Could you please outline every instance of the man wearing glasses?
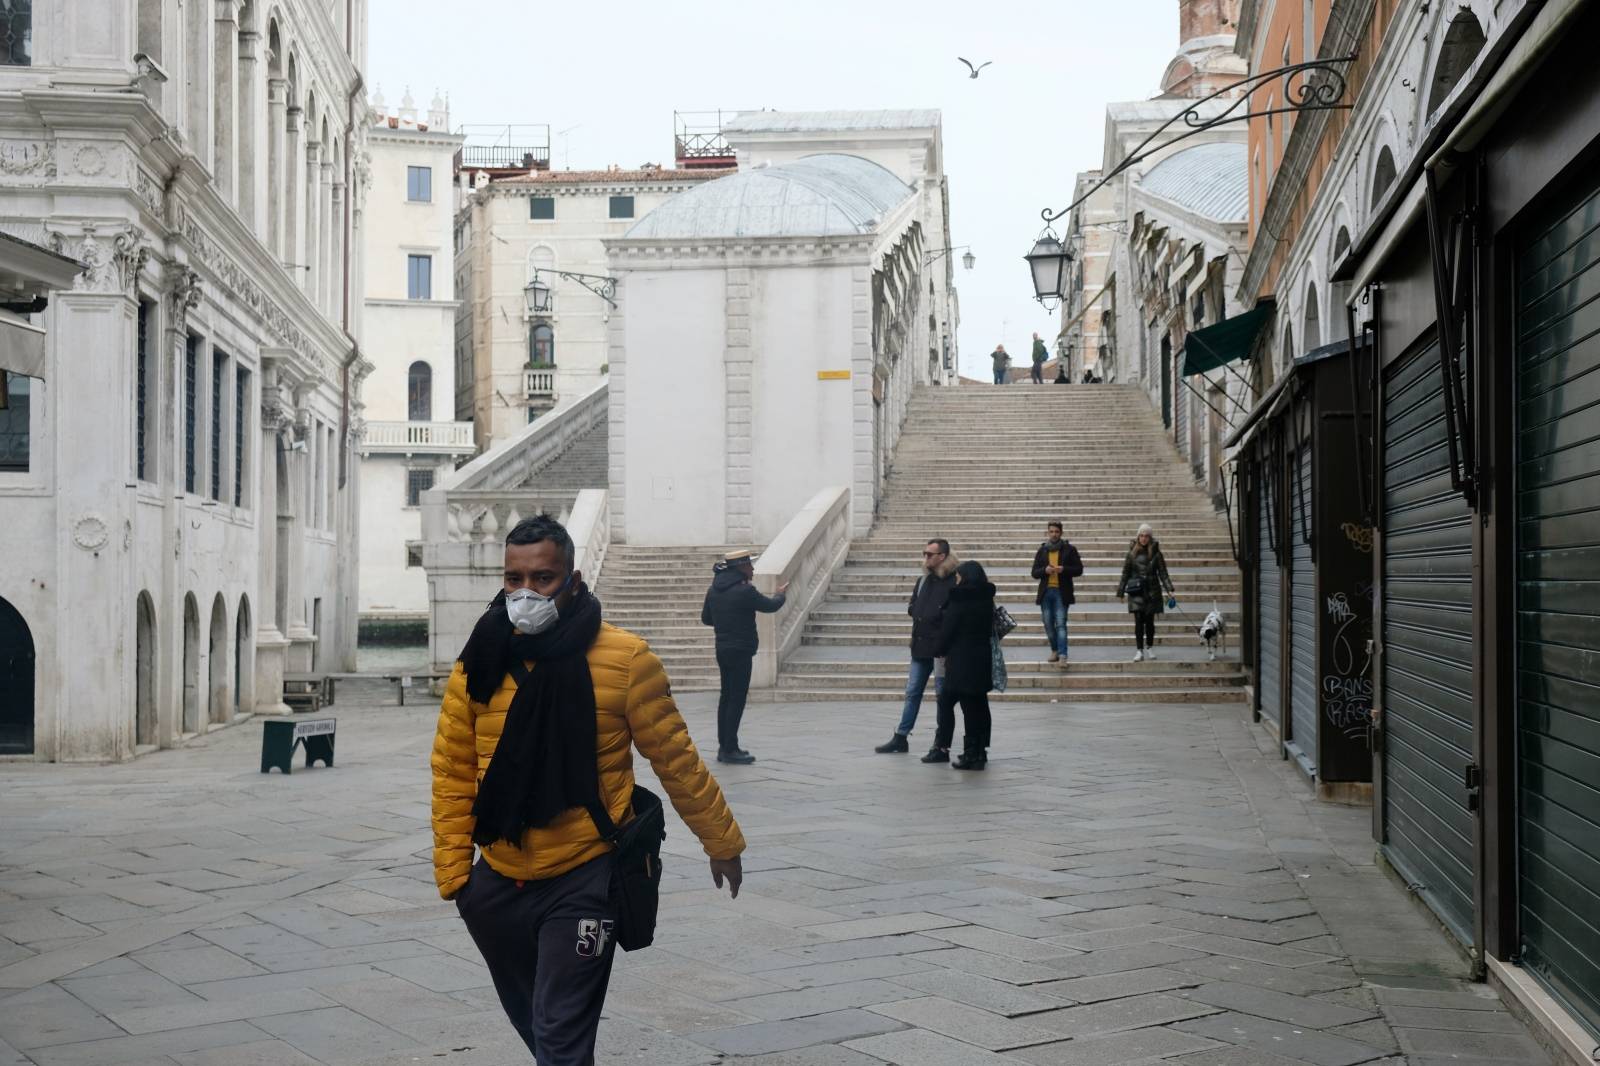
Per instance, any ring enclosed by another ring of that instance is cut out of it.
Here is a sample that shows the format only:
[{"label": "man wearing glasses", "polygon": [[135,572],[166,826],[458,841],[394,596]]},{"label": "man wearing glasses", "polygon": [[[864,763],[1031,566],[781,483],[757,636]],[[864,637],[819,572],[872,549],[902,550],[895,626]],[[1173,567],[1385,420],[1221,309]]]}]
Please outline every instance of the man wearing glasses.
[{"label": "man wearing glasses", "polygon": [[[932,539],[926,543],[922,556],[922,573],[912,591],[907,610],[912,620],[911,659],[901,718],[892,739],[874,749],[879,753],[904,753],[909,751],[908,737],[915,725],[926,686],[936,669],[935,653],[943,610],[955,581],[955,571],[959,562],[951,552],[948,540]],[[935,678],[936,693],[942,685],[942,678]]]}]

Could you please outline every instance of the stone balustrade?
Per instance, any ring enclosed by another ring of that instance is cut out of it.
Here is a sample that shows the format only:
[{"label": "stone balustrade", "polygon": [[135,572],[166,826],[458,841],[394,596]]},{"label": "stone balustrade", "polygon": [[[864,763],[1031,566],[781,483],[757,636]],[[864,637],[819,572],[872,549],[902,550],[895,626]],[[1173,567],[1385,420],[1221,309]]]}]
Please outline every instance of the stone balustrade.
[{"label": "stone balustrade", "polygon": [[784,527],[758,559],[754,575],[755,586],[765,595],[774,595],[780,586],[787,584],[788,601],[778,613],[757,615],[760,647],[753,665],[752,685],[759,688],[775,686],[782,660],[800,645],[807,620],[814,608],[824,602],[833,577],[846,558],[851,541],[851,488],[843,486],[820,490]]},{"label": "stone balustrade", "polygon": [[370,421],[365,424],[360,443],[360,453],[365,454],[471,454],[475,449],[474,423],[470,422],[384,421]]},{"label": "stone balustrade", "polygon": [[543,368],[539,369],[525,369],[524,374],[524,391],[526,396],[533,398],[554,397],[556,393],[556,370],[552,368]]}]

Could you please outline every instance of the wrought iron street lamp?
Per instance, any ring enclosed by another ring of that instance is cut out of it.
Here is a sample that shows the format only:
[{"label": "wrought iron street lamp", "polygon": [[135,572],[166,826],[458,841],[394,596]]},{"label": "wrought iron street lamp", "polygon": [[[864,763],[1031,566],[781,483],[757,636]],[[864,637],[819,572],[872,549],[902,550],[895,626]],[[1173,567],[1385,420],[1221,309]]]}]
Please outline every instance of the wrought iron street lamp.
[{"label": "wrought iron street lamp", "polygon": [[539,315],[546,315],[552,312],[552,291],[549,285],[543,282],[536,271],[534,278],[524,290],[528,310],[530,314]]},{"label": "wrought iron street lamp", "polygon": [[1072,258],[1071,253],[1062,245],[1053,232],[1047,229],[1038,239],[1030,252],[1024,257],[1029,264],[1035,292],[1035,298],[1048,309],[1053,309],[1054,304],[1063,298],[1067,264]]},{"label": "wrought iron street lamp", "polygon": [[930,249],[924,253],[923,262],[925,266],[953,252],[964,251],[961,260],[964,268],[969,271],[973,269],[976,261],[975,256],[970,250],[970,246],[953,246],[944,248]]}]

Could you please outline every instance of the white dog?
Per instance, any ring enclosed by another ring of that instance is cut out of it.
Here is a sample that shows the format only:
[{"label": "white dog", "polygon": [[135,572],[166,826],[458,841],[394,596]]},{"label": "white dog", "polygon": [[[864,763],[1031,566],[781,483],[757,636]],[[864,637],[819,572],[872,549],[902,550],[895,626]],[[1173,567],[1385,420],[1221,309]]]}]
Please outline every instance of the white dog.
[{"label": "white dog", "polygon": [[1212,609],[1207,615],[1198,630],[1199,636],[1208,649],[1208,658],[1213,661],[1216,659],[1219,642],[1226,653],[1226,623],[1220,610],[1214,602]]}]

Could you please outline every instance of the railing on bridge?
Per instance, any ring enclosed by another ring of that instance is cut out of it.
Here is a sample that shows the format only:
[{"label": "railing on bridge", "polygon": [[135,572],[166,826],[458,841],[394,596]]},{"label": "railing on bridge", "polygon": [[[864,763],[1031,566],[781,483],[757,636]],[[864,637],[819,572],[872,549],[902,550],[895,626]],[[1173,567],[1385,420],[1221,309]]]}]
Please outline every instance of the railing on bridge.
[{"label": "railing on bridge", "polygon": [[360,443],[360,453],[365,454],[457,454],[468,455],[475,451],[474,423],[470,422],[371,421],[366,423]]},{"label": "railing on bridge", "polygon": [[843,563],[851,545],[851,491],[847,486],[821,490],[795,515],[760,556],[753,575],[757,589],[766,595],[773,595],[780,585],[789,584],[787,603],[778,613],[757,615],[759,649],[753,666],[752,686],[769,687],[776,685],[782,661],[799,646],[810,613],[825,600],[833,576]]},{"label": "railing on bridge", "polygon": [[[421,494],[423,563],[429,579],[430,655],[434,669],[447,672],[484,607],[497,588],[503,565],[503,539],[517,521],[544,511],[557,515],[563,522],[591,522],[590,513],[597,510],[604,520],[609,508],[592,500],[579,512],[584,493],[539,491],[536,474],[585,436],[607,422],[608,384],[604,381],[569,406],[551,413],[461,468],[441,484]],[[595,534],[587,528],[578,547],[589,550],[596,569],[608,542],[593,544]]]}]

